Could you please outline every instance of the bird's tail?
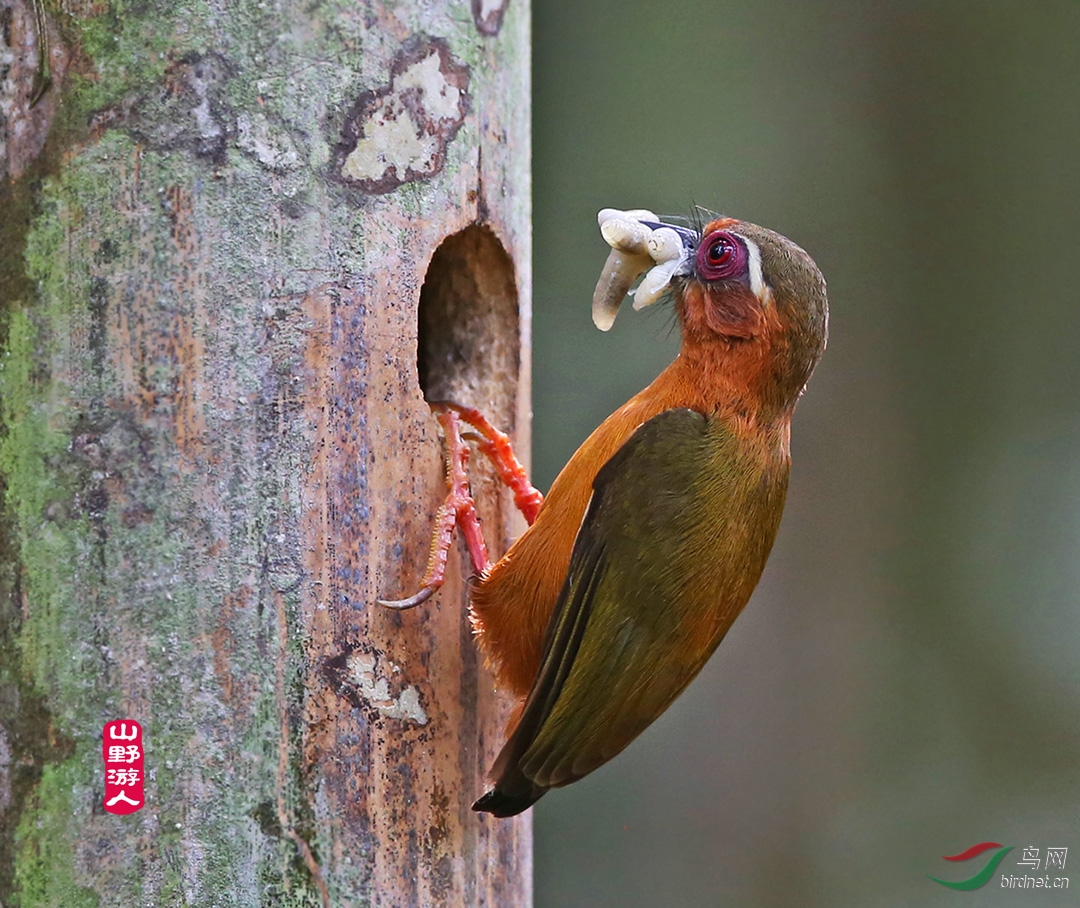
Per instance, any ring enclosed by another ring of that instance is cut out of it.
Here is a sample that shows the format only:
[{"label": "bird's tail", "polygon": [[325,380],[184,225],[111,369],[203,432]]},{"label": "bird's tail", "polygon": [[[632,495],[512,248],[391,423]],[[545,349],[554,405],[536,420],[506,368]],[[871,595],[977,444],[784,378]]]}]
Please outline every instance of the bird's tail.
[{"label": "bird's tail", "polygon": [[510,793],[503,791],[496,787],[486,793],[471,806],[474,811],[491,813],[494,817],[505,818],[519,814],[534,804],[544,793],[546,789],[539,789],[531,785],[527,792],[517,793]]}]

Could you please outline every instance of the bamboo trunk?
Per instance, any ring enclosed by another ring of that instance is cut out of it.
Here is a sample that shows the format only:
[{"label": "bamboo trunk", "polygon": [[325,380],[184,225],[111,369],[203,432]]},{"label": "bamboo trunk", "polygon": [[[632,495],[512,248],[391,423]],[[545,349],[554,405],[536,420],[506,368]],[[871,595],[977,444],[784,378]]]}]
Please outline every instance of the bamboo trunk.
[{"label": "bamboo trunk", "polygon": [[[5,488],[0,609],[0,905],[64,905],[530,905],[531,821],[500,821],[469,810],[501,741],[507,713],[474,649],[466,614],[465,559],[455,550],[443,592],[407,614],[376,608],[374,597],[410,594],[422,575],[433,514],[445,493],[439,436],[424,399],[449,396],[483,409],[528,451],[530,274],[528,15],[526,4],[345,4],[188,2],[46,6],[52,85],[31,108],[38,47],[31,4],[3,0],[10,64],[0,280],[5,305],[0,462]],[[102,726],[111,719],[137,719],[145,734],[145,807],[124,817],[103,810]],[[475,492],[489,541],[498,551],[521,527],[490,471],[476,460]]]}]

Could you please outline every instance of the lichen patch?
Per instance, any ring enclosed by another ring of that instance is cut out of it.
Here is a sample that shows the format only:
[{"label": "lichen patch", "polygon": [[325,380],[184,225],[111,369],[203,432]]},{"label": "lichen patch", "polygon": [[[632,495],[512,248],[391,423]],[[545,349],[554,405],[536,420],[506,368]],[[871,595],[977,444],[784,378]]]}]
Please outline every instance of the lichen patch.
[{"label": "lichen patch", "polygon": [[428,717],[420,701],[419,692],[415,686],[406,686],[397,697],[392,695],[389,678],[380,674],[378,659],[374,654],[358,652],[350,655],[346,661],[347,679],[359,697],[385,717],[407,721],[420,725],[427,725]]},{"label": "lichen patch", "polygon": [[338,152],[338,171],[341,178],[367,192],[386,193],[406,182],[429,179],[444,168],[447,147],[462,125],[469,106],[468,86],[469,76],[468,66],[453,59],[446,41],[428,37],[410,42],[401,50],[392,67],[390,83],[379,91],[363,93],[347,118]]},{"label": "lichen patch", "polygon": [[416,124],[407,110],[389,105],[365,127],[366,136],[358,141],[356,148],[345,160],[342,170],[343,177],[362,182],[379,182],[392,170],[433,173],[433,163],[438,150],[438,144],[434,137],[425,135],[422,127]]},{"label": "lichen patch", "polygon": [[461,89],[451,81],[442,69],[442,59],[437,49],[433,49],[428,55],[418,62],[408,67],[396,80],[395,88],[402,93],[411,89],[417,89],[430,118],[437,122],[445,122],[459,121],[464,114]]},{"label": "lichen patch", "polygon": [[237,145],[243,150],[255,156],[260,163],[271,170],[280,171],[294,170],[300,165],[300,158],[295,145],[287,132],[272,125],[265,116],[259,113],[251,115],[241,113],[237,118]]}]

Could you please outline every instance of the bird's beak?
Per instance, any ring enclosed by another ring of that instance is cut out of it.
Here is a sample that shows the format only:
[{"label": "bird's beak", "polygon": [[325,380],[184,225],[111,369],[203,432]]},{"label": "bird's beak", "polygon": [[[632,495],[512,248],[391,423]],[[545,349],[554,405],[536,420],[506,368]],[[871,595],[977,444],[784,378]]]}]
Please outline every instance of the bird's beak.
[{"label": "bird's beak", "polygon": [[690,273],[698,236],[694,230],[662,223],[654,213],[646,210],[629,210],[602,209],[597,216],[602,236],[612,249],[606,261],[594,293],[592,311],[593,321],[600,330],[607,331],[611,328],[621,303],[639,276],[646,275],[633,293],[635,311],[658,300],[668,288],[673,278]]}]

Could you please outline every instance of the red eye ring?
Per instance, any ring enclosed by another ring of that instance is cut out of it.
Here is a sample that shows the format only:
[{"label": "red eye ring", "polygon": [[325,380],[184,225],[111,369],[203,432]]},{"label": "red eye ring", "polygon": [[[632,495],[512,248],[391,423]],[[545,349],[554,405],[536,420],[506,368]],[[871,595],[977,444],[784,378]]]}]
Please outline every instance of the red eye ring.
[{"label": "red eye ring", "polygon": [[723,267],[732,257],[736,253],[731,239],[725,236],[719,236],[710,244],[707,250],[706,256],[708,263],[714,267]]},{"label": "red eye ring", "polygon": [[745,243],[735,234],[721,229],[707,235],[699,245],[696,264],[699,277],[707,282],[719,281],[742,277],[746,271],[748,260],[748,253]]}]

